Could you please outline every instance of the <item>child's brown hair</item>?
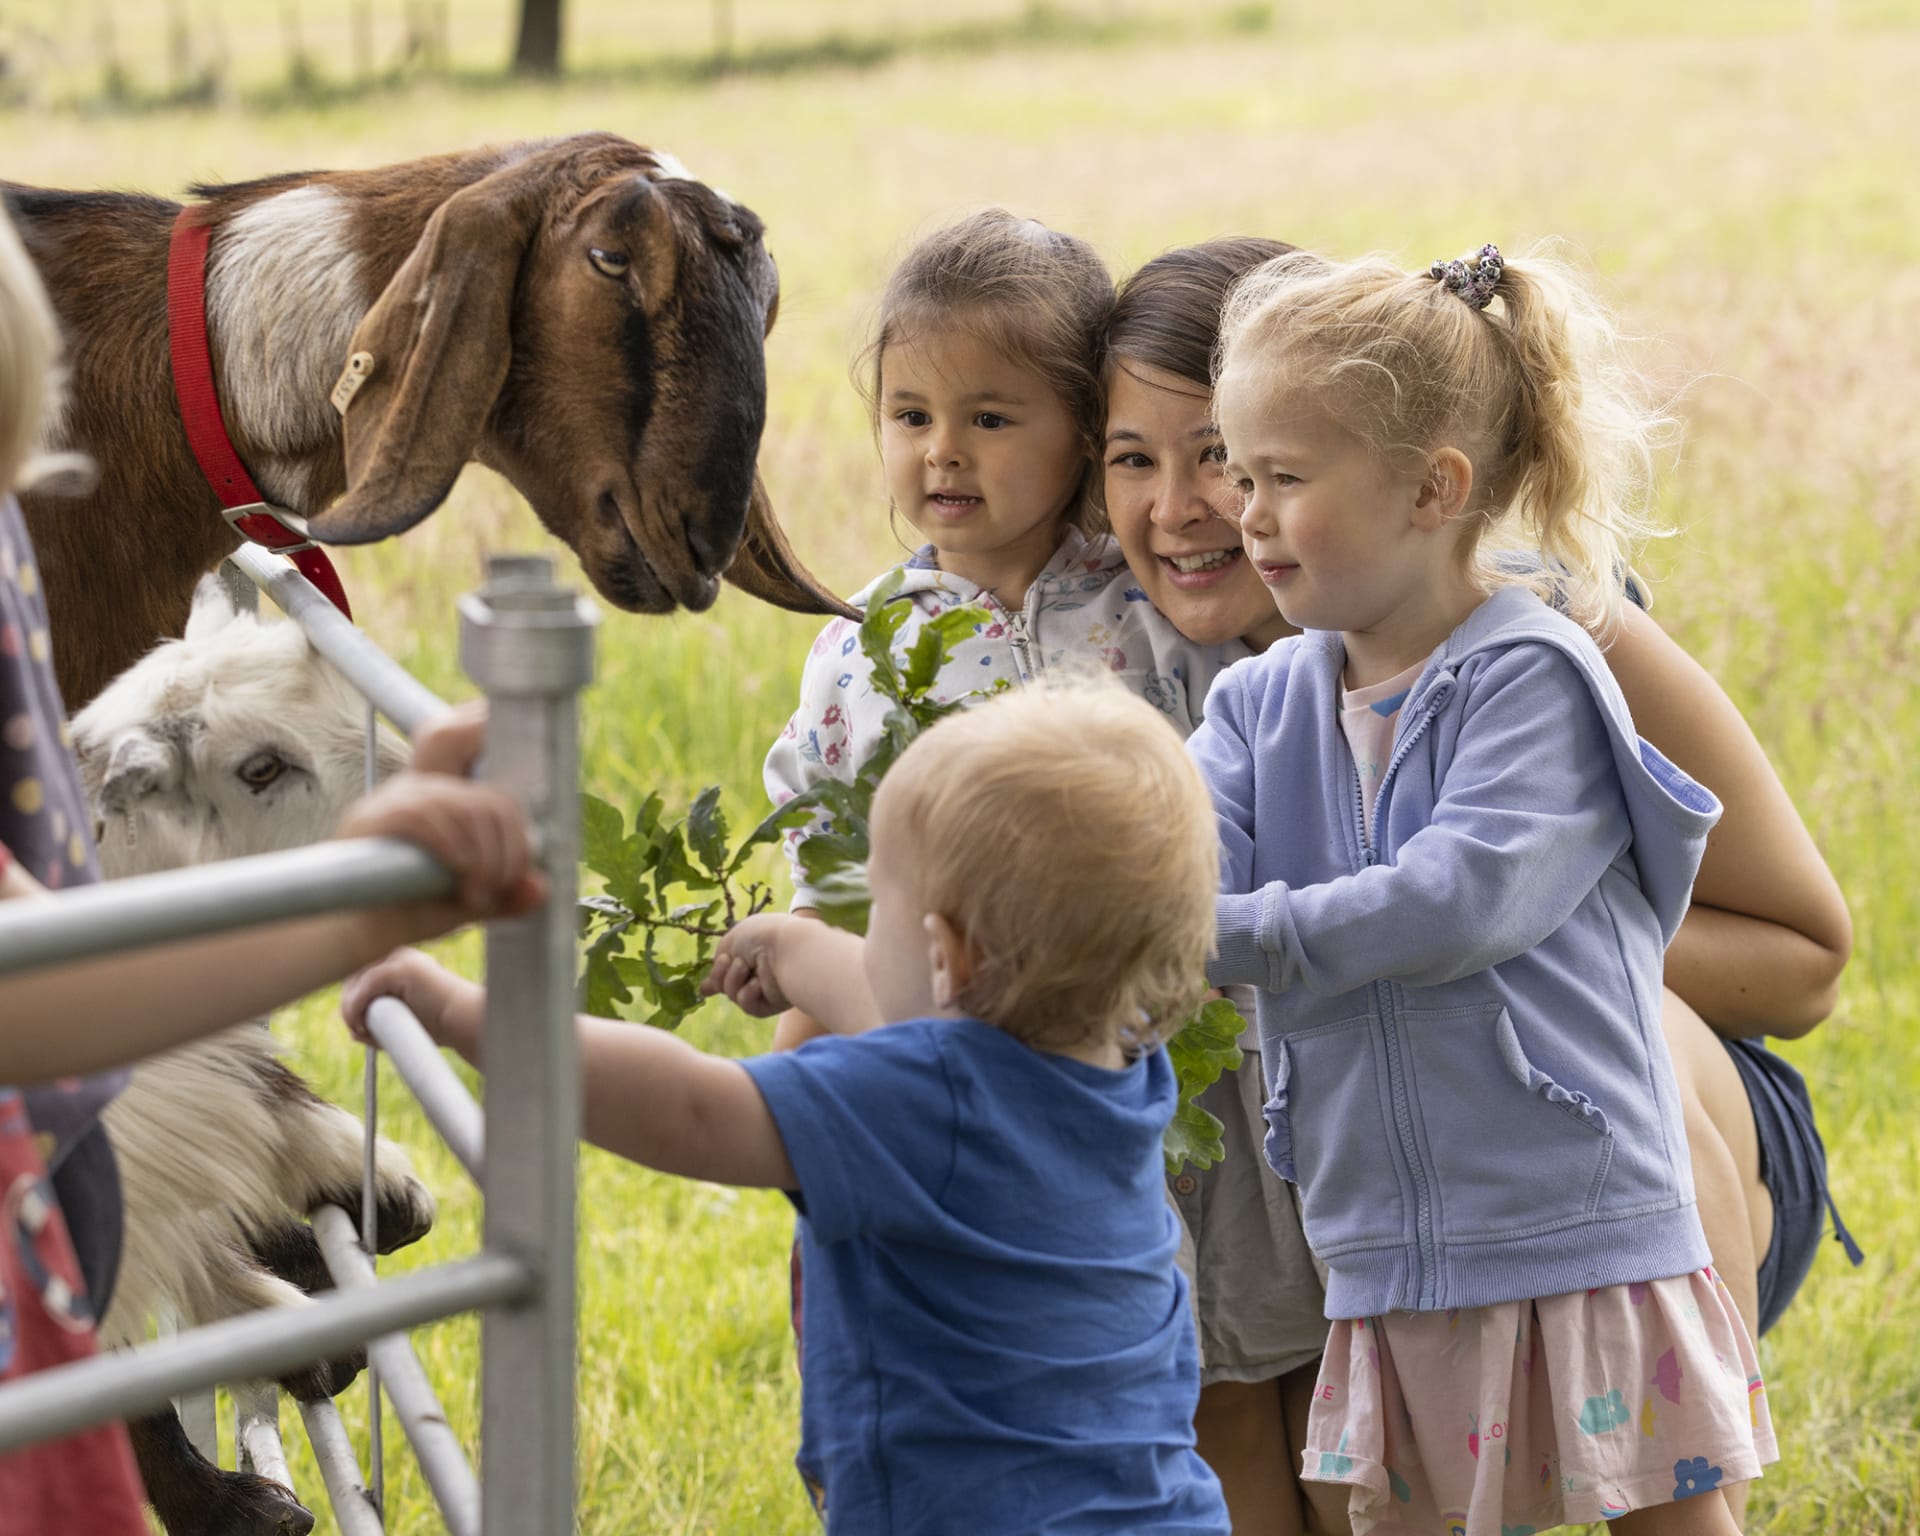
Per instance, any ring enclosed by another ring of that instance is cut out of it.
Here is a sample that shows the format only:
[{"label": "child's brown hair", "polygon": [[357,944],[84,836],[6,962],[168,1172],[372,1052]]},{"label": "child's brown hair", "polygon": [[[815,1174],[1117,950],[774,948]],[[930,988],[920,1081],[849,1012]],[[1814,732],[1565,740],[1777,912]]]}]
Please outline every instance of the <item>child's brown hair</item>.
[{"label": "child's brown hair", "polygon": [[1069,410],[1083,443],[1086,465],[1066,516],[1081,531],[1092,531],[1099,518],[1088,495],[1099,460],[1103,427],[1099,353],[1113,299],[1112,278],[1097,253],[1085,241],[994,207],[940,229],[919,242],[893,272],[883,292],[873,339],[856,361],[856,376],[877,426],[886,349],[909,338],[933,332],[961,331],[1044,378]]}]

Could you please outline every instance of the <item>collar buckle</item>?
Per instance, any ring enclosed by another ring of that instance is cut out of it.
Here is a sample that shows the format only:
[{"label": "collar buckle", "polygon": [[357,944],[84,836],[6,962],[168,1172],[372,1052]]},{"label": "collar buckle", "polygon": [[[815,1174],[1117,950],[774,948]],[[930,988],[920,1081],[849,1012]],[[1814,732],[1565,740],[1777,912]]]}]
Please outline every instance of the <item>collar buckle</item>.
[{"label": "collar buckle", "polygon": [[289,555],[317,548],[317,544],[311,537],[306,519],[293,512],[259,501],[221,509],[223,517],[243,538],[281,555]]}]

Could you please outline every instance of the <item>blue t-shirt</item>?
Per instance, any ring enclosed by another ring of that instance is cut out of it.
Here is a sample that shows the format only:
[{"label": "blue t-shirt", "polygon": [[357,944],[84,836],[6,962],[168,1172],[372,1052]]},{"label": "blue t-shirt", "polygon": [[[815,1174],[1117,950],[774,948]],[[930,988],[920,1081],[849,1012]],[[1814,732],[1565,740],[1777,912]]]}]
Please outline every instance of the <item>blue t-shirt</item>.
[{"label": "blue t-shirt", "polygon": [[1178,1230],[1165,1196],[1161,1141],[1175,1091],[1164,1051],[1120,1072],[1035,1050],[977,1020],[923,1019],[852,1037],[830,1037],[745,1063],[775,1118],[800,1184],[804,1339],[802,1463],[824,1492],[824,1516],[832,1536],[1124,1532],[1225,1536],[1229,1523],[1217,1482],[1192,1448],[1199,1371],[1185,1281],[1174,1264]]}]

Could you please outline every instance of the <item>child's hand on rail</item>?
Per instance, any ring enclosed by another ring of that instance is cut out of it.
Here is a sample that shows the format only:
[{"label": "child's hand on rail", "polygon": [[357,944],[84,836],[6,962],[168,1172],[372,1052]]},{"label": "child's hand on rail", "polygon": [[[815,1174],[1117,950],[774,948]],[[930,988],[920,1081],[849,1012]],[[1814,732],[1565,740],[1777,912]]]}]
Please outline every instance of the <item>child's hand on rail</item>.
[{"label": "child's hand on rail", "polygon": [[464,778],[481,751],[485,721],[484,708],[464,705],[421,729],[416,739],[412,766],[350,807],[337,832],[340,837],[394,837],[415,843],[451,869],[460,883],[452,898],[385,910],[398,927],[382,930],[388,945],[434,936],[467,922],[519,916],[539,905],[548,893],[545,877],[532,866],[526,819],[515,801],[499,789]]},{"label": "child's hand on rail", "polygon": [[342,990],[341,1012],[349,1030],[362,1044],[374,1044],[366,1023],[367,1010],[375,1000],[390,995],[408,1007],[435,1043],[467,1052],[478,1039],[485,998],[484,988],[457,976],[417,949],[401,949],[348,979]]}]

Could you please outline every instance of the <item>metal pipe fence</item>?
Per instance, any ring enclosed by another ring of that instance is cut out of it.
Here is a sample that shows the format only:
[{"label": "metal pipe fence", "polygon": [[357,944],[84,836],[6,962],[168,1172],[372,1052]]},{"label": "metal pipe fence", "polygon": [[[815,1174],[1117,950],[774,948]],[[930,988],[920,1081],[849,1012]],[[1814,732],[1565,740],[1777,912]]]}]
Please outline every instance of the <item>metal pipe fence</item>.
[{"label": "metal pipe fence", "polygon": [[366,1020],[369,1031],[444,1142],[476,1182],[480,1181],[484,1148],[484,1115],[480,1106],[408,1008],[396,998],[380,998],[369,1007]]},{"label": "metal pipe fence", "polygon": [[[557,583],[544,556],[493,558],[485,588],[460,602],[462,660],[490,702],[482,775],[524,803],[551,890],[543,909],[488,929],[485,1115],[408,1010],[388,999],[373,1008],[369,1028],[484,1197],[485,1240],[478,1256],[381,1281],[347,1213],[325,1206],[312,1219],[337,1290],[301,1307],[226,1320],[28,1377],[0,1391],[0,1454],[104,1421],[156,1411],[170,1399],[232,1381],[240,1465],[289,1484],[275,1391],[257,1383],[363,1344],[453,1536],[571,1531],[574,1517],[576,1048],[574,1031],[575,903],[579,846],[577,693],[592,677],[594,608]],[[0,909],[0,974],[320,912],[445,894],[451,876],[423,852],[405,843],[362,839],[82,888]],[[248,545],[233,562],[304,629],[317,650],[408,736],[445,707],[282,560]],[[476,1479],[404,1330],[476,1308],[482,1311],[481,1472]],[[344,1536],[380,1536],[378,1445],[371,1488],[331,1401],[299,1408]]]}]

